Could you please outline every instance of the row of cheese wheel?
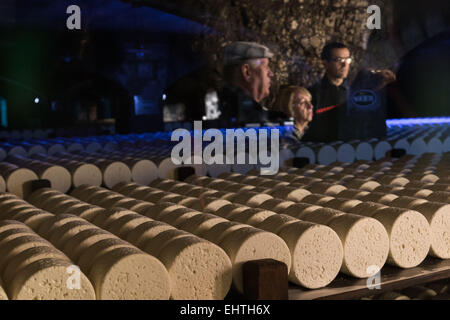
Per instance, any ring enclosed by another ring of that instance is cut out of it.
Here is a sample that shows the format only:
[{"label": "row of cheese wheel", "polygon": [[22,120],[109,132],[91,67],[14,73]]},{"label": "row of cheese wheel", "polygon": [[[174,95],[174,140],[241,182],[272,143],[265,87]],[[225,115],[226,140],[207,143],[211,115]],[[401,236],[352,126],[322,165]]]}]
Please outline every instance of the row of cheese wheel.
[{"label": "row of cheese wheel", "polygon": [[[190,233],[178,230],[165,223],[156,221],[150,217],[147,203],[135,203],[130,208],[134,210],[118,209],[105,210],[101,207],[89,205],[84,202],[63,193],[50,189],[39,189],[27,199],[38,206],[59,216],[65,213],[74,214],[88,221],[92,224],[128,242],[160,260],[166,268],[169,276],[170,288],[170,297],[174,299],[223,299],[228,292],[231,285],[232,273],[230,260],[221,248]],[[89,268],[89,258],[78,250],[78,254],[74,253],[73,259],[79,264],[82,270]],[[150,283],[145,285],[150,290],[161,290]],[[90,245],[94,245],[98,239],[89,237]],[[61,233],[53,236],[55,241],[61,238]],[[146,272],[154,272],[147,268]]]},{"label": "row of cheese wheel", "polygon": [[[271,190],[259,190],[260,194],[255,193],[251,187],[260,188],[258,184],[268,179],[254,176],[244,176],[237,174],[227,174],[227,180],[213,179],[205,177],[196,177],[188,178],[188,182],[219,190],[230,190],[230,186],[240,191],[252,194],[253,200],[248,204],[271,210],[282,209],[298,217],[302,217],[307,213],[312,213],[319,208],[316,206],[326,207],[350,213],[376,217],[378,211],[392,212],[392,216],[404,219],[410,220],[409,225],[420,233],[420,226],[425,227],[423,216],[427,218],[428,223],[431,227],[431,249],[430,254],[445,259],[450,257],[449,235],[447,231],[450,226],[450,206],[447,201],[443,202],[431,201],[428,194],[428,200],[400,195],[349,189],[341,185],[324,182],[317,182],[310,185],[288,186],[279,186]],[[423,254],[426,249],[426,244],[421,250],[413,249],[416,253],[416,259],[401,263],[402,250],[388,262],[405,267],[411,267],[417,265],[424,258]],[[271,195],[282,199],[301,203],[292,209],[286,208],[291,204],[285,202],[281,208],[277,202],[269,204],[267,193]],[[402,213],[397,208],[409,209],[415,212]],[[232,181],[234,180],[244,182],[243,185]],[[421,235],[417,234],[416,242],[420,240]],[[389,230],[389,222],[385,227]],[[403,231],[399,230],[399,237]],[[439,194],[438,200],[443,197]],[[379,202],[376,206],[373,202]],[[252,191],[243,191],[247,189]],[[363,184],[368,182],[362,181]],[[254,201],[259,198],[258,202]]]}]

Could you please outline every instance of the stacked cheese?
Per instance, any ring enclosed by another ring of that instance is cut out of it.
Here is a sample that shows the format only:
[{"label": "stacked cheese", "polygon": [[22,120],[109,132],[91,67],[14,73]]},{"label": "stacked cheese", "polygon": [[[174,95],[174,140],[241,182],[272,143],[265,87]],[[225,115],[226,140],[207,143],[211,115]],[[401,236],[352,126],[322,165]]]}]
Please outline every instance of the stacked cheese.
[{"label": "stacked cheese", "polygon": [[[62,207],[69,212],[80,212],[96,226],[109,231],[122,239],[129,241],[149,254],[159,259],[167,269],[170,278],[171,290],[170,294],[173,299],[223,299],[228,292],[231,284],[231,262],[223,250],[210,242],[205,241],[186,232],[182,233],[166,224],[158,222],[150,218],[152,205],[123,197],[114,197],[115,193],[103,188],[92,187],[74,189],[73,194],[80,198],[96,204],[104,203],[105,207],[111,208],[116,207],[115,202],[119,202],[121,206],[128,207],[136,212],[120,208],[105,210],[99,207],[84,204],[84,210],[73,202],[80,201],[66,195],[49,190],[43,189],[37,191],[30,197],[30,201],[50,211],[61,212]],[[87,268],[89,267],[90,260],[87,255],[81,256],[80,252],[84,250],[79,248],[74,254],[74,258],[82,265],[88,263]],[[158,288],[158,284],[150,284],[145,287],[152,291]],[[103,236],[96,231],[90,239]],[[71,243],[67,243],[66,250],[72,250]],[[72,202],[72,208],[66,206]],[[54,235],[55,239],[63,235]],[[86,248],[93,243],[86,243]],[[72,242],[73,246],[78,242]],[[137,263],[136,267],[141,268]]]}]

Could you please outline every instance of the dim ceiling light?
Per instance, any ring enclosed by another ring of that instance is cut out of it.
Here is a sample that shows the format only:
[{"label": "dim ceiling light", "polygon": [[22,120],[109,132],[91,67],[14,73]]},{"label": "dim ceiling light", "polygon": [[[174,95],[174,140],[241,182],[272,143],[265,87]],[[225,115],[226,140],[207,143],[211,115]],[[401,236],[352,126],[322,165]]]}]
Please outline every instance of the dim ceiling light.
[{"label": "dim ceiling light", "polygon": [[40,100],[39,99],[37,96],[34,100],[35,103],[38,104]]}]

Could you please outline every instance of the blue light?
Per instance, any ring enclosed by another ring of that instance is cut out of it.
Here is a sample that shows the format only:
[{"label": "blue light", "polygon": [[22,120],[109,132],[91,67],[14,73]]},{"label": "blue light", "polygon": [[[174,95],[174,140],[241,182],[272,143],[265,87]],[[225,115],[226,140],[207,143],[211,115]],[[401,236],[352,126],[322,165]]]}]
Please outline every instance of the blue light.
[{"label": "blue light", "polygon": [[406,126],[411,126],[418,125],[420,126],[430,124],[450,124],[450,117],[435,117],[433,118],[417,118],[395,119],[387,119],[386,122],[387,127],[392,128],[390,127],[399,126],[401,127]]},{"label": "blue light", "polygon": [[163,94],[162,96],[162,100],[165,101],[167,98],[166,94]]},{"label": "blue light", "polygon": [[34,100],[35,104],[38,104],[40,100],[39,99],[37,96]]}]

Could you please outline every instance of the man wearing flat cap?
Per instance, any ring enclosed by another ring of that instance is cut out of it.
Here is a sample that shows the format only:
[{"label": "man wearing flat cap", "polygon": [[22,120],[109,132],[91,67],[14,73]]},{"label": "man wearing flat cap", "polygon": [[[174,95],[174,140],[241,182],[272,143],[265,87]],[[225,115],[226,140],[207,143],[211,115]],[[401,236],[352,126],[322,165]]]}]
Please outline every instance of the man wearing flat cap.
[{"label": "man wearing flat cap", "polygon": [[219,94],[220,104],[223,119],[229,121],[233,118],[237,119],[237,123],[227,122],[230,124],[241,124],[267,121],[268,113],[260,104],[263,99],[269,96],[271,80],[273,73],[269,66],[269,59],[273,57],[273,54],[267,47],[254,42],[233,42],[225,47],[224,54],[224,68],[223,75],[227,84]]}]

